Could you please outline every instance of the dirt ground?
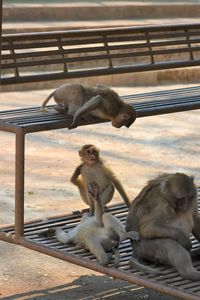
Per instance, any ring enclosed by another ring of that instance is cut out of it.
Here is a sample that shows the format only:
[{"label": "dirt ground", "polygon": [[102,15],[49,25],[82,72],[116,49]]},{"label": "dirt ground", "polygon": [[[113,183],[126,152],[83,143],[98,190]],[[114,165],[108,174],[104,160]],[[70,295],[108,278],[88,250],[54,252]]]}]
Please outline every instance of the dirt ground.
[{"label": "dirt ground", "polygon": [[[199,131],[200,117],[199,110],[189,112],[137,119],[134,125],[130,128],[115,129],[109,124],[81,127],[71,131],[64,129],[27,135],[26,140],[26,165],[25,214],[26,220],[54,215],[58,213],[69,212],[86,207],[80,199],[77,189],[69,183],[69,179],[74,169],[79,162],[78,151],[84,143],[93,143],[99,147],[103,158],[108,161],[120,178],[125,187],[130,198],[134,198],[143,186],[147,180],[163,172],[174,172],[179,171],[194,175],[197,183],[200,178],[199,168],[200,162],[199,152],[200,146]],[[86,300],[109,299],[116,300],[123,299],[127,300],[131,299],[170,300],[174,299],[143,288],[121,281],[113,279],[103,275],[35,252],[21,247],[0,241],[0,299],[49,299]],[[14,223],[14,135],[1,132],[0,163],[0,202],[1,206],[0,223]],[[40,105],[44,98],[49,94],[50,90],[6,93],[1,95],[0,102],[0,110],[27,106]],[[135,92],[147,91],[147,87],[131,89],[127,88],[121,88],[115,89],[121,94],[127,94]],[[116,192],[113,203],[122,201]],[[149,90],[162,89],[167,87],[148,87]],[[171,86],[175,88],[180,86]]]}]

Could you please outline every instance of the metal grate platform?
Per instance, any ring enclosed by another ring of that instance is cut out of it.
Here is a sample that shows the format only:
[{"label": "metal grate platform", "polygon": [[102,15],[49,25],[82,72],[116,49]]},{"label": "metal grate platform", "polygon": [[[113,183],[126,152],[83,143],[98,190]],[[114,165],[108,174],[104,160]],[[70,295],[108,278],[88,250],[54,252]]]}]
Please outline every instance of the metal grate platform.
[{"label": "metal grate platform", "polygon": [[[129,240],[124,241],[120,246],[121,261],[119,267],[114,267],[112,264],[107,267],[100,265],[95,257],[90,252],[75,245],[64,245],[56,240],[54,237],[40,237],[38,233],[48,228],[57,226],[69,229],[77,225],[80,221],[82,214],[83,213],[78,211],[69,215],[49,218],[45,220],[38,220],[25,224],[24,231],[24,237],[21,238],[19,243],[23,246],[63,260],[72,263],[106,274],[110,276],[143,286],[181,299],[194,300],[200,299],[200,287],[199,282],[194,282],[182,279],[175,269],[164,265],[148,264],[152,267],[160,270],[162,275],[150,275],[129,268],[129,258],[131,257],[132,249]],[[128,210],[124,203],[108,207],[107,211],[119,218],[124,224],[128,211]],[[200,249],[200,245],[192,236],[192,245],[193,245],[191,253],[194,267],[200,271],[200,259],[196,252]],[[1,230],[1,238],[10,242],[14,239],[14,226],[6,227]],[[199,204],[199,212],[200,210],[200,202]]]}]

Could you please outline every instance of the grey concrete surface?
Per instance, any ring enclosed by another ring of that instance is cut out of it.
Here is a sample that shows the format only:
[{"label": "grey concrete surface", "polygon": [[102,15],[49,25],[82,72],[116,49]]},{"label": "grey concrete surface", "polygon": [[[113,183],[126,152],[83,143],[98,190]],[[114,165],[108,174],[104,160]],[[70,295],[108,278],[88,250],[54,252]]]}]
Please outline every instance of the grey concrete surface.
[{"label": "grey concrete surface", "polygon": [[[194,175],[197,183],[200,179],[199,167],[200,163],[200,144],[199,133],[200,115],[198,110],[194,111],[138,119],[130,128],[115,129],[109,124],[105,124],[81,127],[70,131],[64,129],[31,134],[26,136],[26,165],[25,212],[26,220],[45,217],[66,212],[66,213],[86,207],[80,198],[77,189],[69,183],[69,179],[74,169],[79,162],[78,151],[81,146],[86,143],[96,144],[101,150],[102,155],[117,173],[125,187],[131,199],[135,197],[147,180],[163,172],[174,172],[179,171]],[[103,275],[38,253],[21,247],[0,241],[0,298],[8,300],[27,299],[94,300],[106,299],[117,300],[172,300],[173,298],[122,281],[116,280]],[[1,143],[0,152],[0,223],[12,223],[14,219],[14,135],[0,132],[0,139]],[[30,91],[5,93],[0,95],[0,110],[39,105],[50,92],[50,90]],[[177,88],[184,85],[172,85],[174,86],[134,87],[119,87],[115,89],[122,95],[170,88]],[[116,191],[112,204],[122,201]]]}]

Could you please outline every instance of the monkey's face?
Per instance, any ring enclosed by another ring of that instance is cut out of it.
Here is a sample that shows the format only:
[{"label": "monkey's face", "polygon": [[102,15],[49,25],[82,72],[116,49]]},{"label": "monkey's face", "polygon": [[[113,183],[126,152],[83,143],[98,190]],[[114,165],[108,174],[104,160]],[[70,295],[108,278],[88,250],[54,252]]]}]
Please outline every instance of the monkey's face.
[{"label": "monkey's face", "polygon": [[136,112],[134,108],[129,105],[124,104],[126,105],[121,109],[121,112],[116,116],[114,120],[112,120],[112,125],[117,128],[124,126],[128,128],[131,126],[136,119]]},{"label": "monkey's face", "polygon": [[171,201],[173,198],[173,205],[176,211],[179,212],[184,212],[188,211],[196,200],[197,191],[193,181],[193,177],[188,176],[184,174],[178,173],[177,173],[173,175],[173,177],[168,181],[168,185],[169,195],[171,194]]},{"label": "monkey's face", "polygon": [[93,166],[99,159],[99,150],[95,147],[93,146],[83,150],[81,156],[82,159],[84,163],[90,166]]},{"label": "monkey's face", "polygon": [[131,116],[129,114],[123,113],[119,113],[121,114],[118,114],[116,118],[112,120],[112,126],[114,126],[116,128],[121,128],[123,126],[129,127],[133,122],[134,121],[130,122],[130,120]]}]

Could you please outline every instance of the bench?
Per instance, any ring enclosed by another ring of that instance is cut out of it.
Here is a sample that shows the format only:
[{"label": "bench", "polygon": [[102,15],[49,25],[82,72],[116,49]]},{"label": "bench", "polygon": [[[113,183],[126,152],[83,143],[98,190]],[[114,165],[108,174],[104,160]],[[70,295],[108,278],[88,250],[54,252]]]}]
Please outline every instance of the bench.
[{"label": "bench", "polygon": [[[200,24],[185,24],[179,25],[111,28],[107,29],[79,30],[16,34],[6,34],[2,36],[1,71],[1,86],[2,90],[7,86],[66,79],[65,81],[73,79],[141,72],[179,68],[196,67],[200,65]],[[83,212],[72,213],[68,215],[56,216],[43,220],[34,220],[28,223],[24,221],[24,184],[25,140],[26,134],[43,131],[68,127],[72,120],[70,116],[66,117],[53,110],[53,106],[49,106],[48,115],[41,112],[38,106],[0,112],[0,131],[15,133],[16,138],[15,169],[15,224],[0,226],[0,239],[4,241],[14,243],[69,262],[133,283],[182,299],[198,300],[200,296],[199,283],[182,279],[174,269],[166,266],[159,267],[162,271],[162,276],[150,275],[129,268],[128,262],[132,251],[129,241],[125,241],[120,247],[122,259],[118,268],[111,266],[107,267],[101,266],[89,252],[74,246],[61,244],[52,237],[41,237],[37,234],[46,228],[65,225],[71,227],[77,225]],[[125,95],[122,99],[133,105],[137,113],[137,117],[142,117],[198,109],[200,108],[200,86],[195,87],[134,95]],[[107,210],[117,216],[124,223],[127,215],[127,208],[122,204],[107,207]],[[199,243],[192,237],[193,251],[200,247]],[[92,123],[103,122],[95,118],[88,123],[83,120],[82,125],[88,125]],[[199,268],[200,264],[198,258],[194,255],[193,262],[195,267]]]}]

